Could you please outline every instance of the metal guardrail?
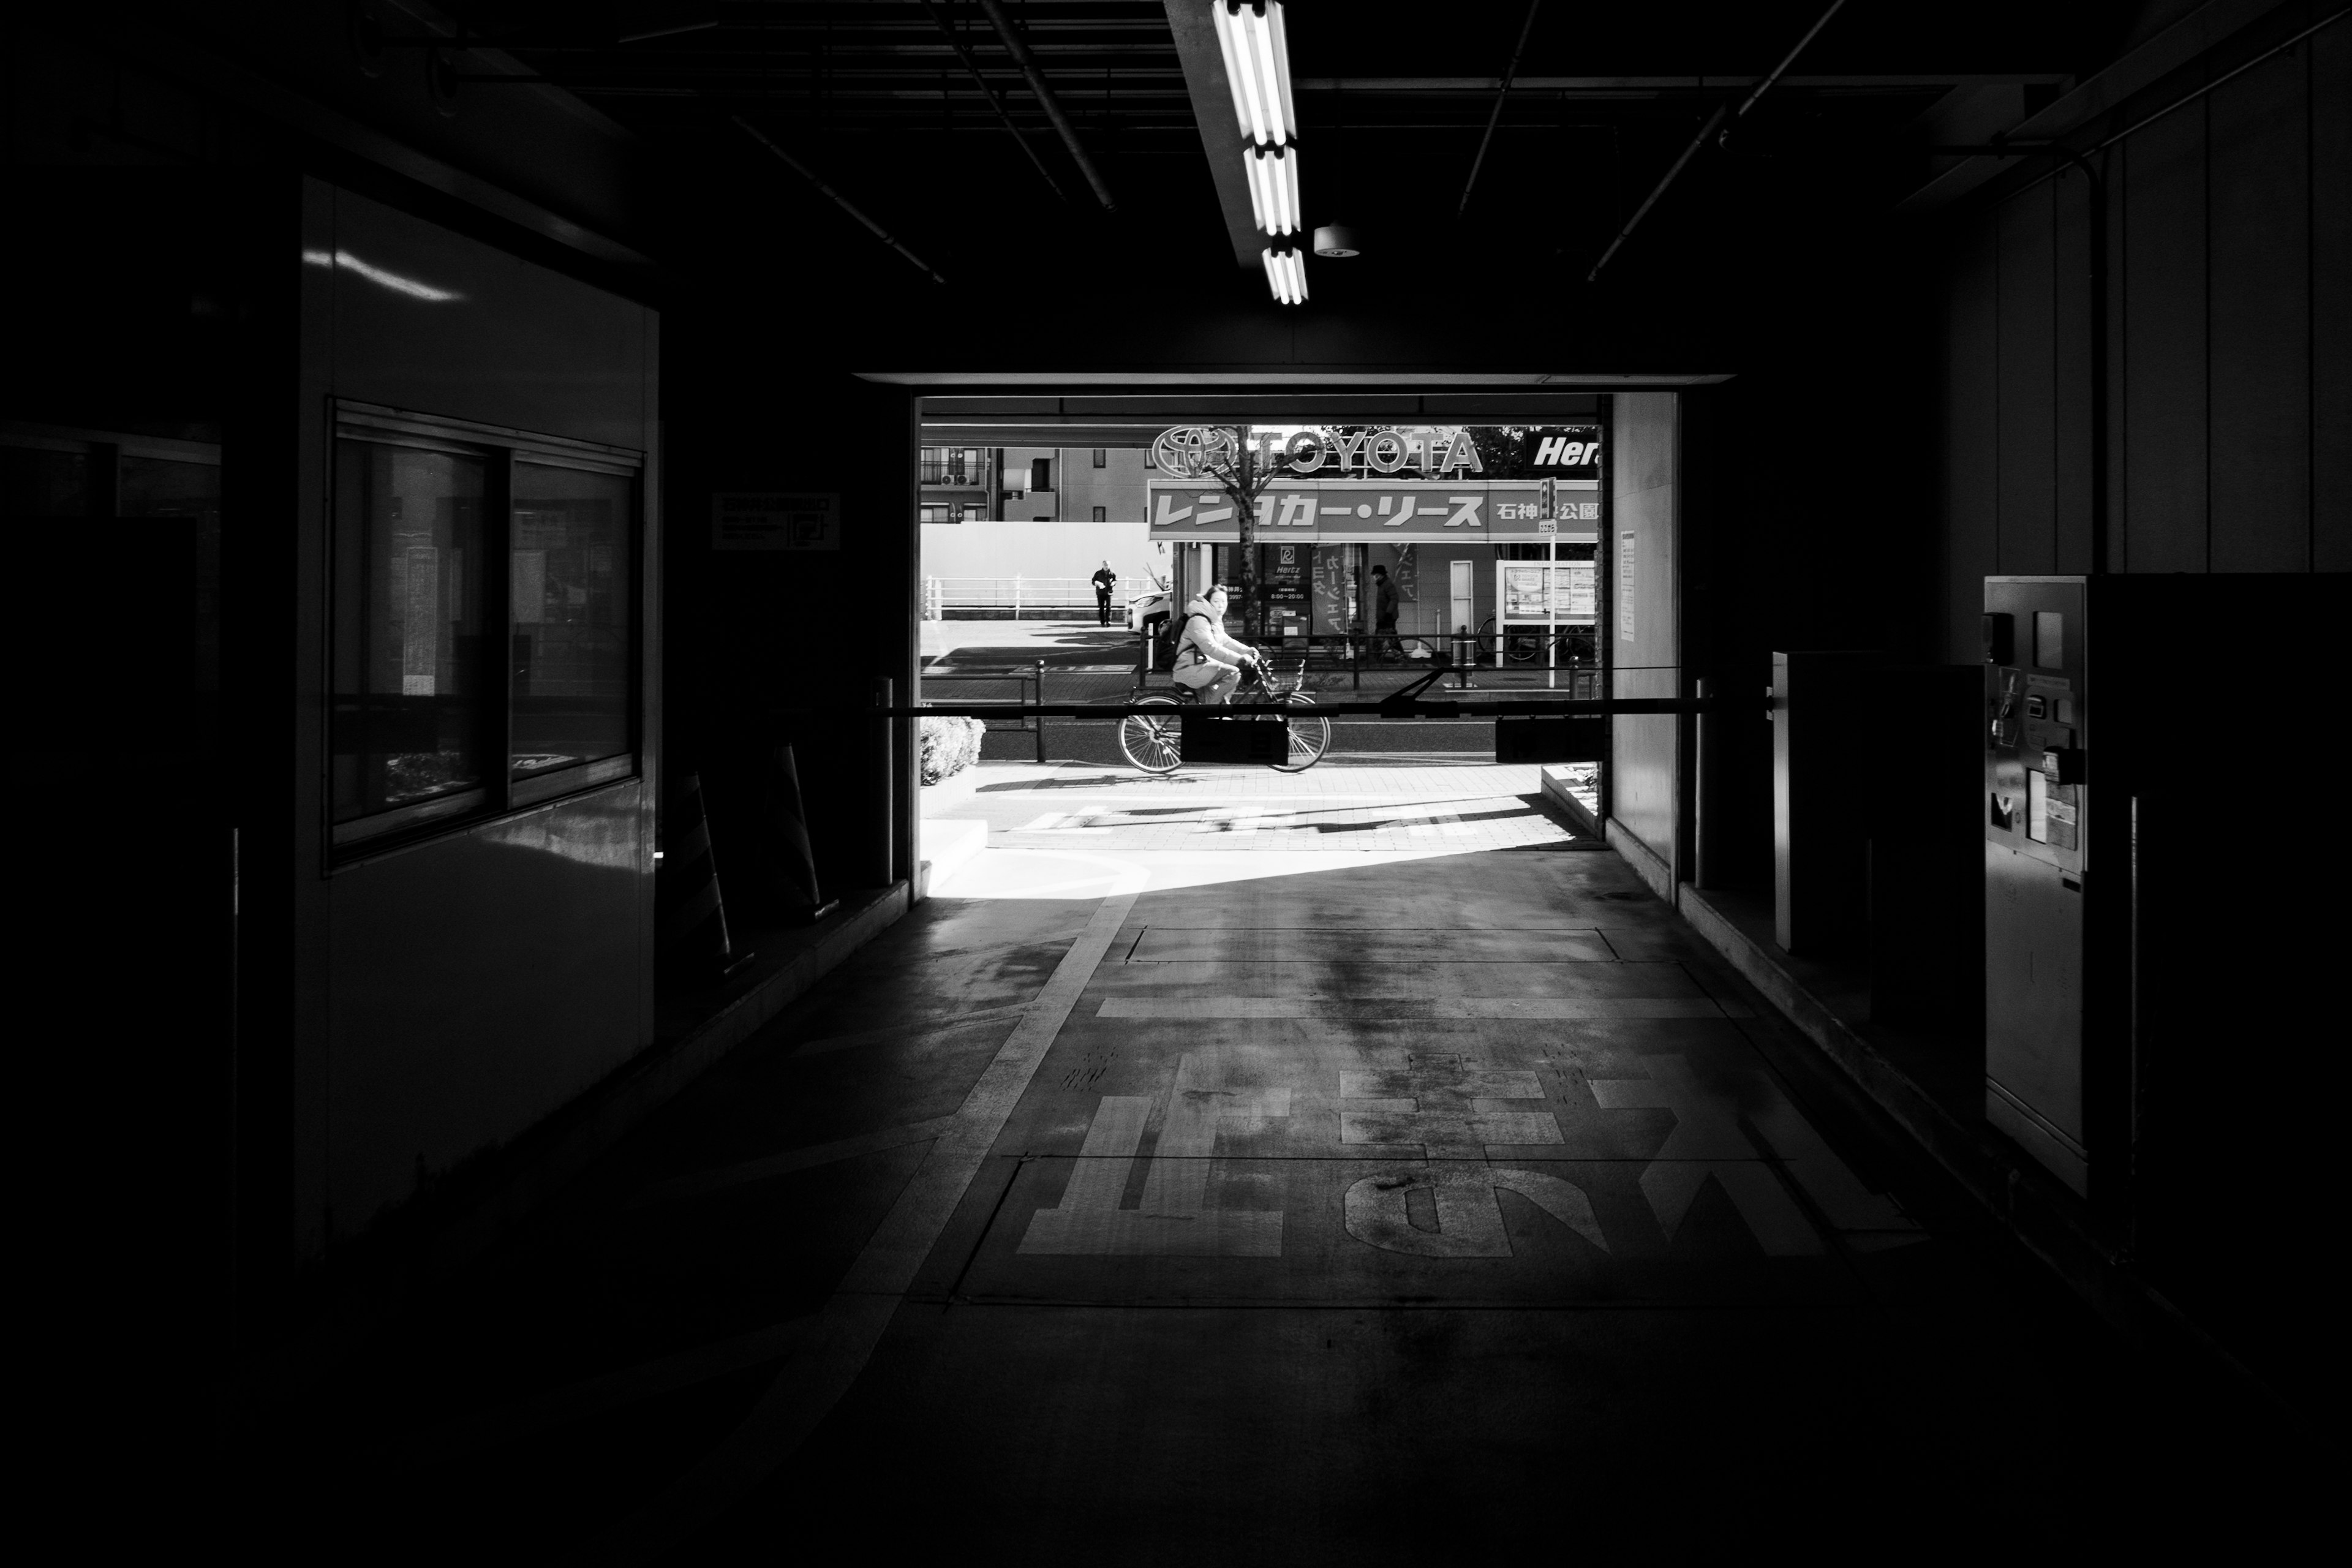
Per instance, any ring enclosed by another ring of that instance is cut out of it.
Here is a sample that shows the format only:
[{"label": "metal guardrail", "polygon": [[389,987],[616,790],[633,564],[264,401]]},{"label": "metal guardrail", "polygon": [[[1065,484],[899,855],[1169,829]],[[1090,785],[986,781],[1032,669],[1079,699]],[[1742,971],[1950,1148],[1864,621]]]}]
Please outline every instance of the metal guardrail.
[{"label": "metal guardrail", "polygon": [[1003,670],[987,672],[961,670],[941,673],[924,670],[920,682],[926,686],[935,682],[982,681],[1031,686],[1035,695],[1034,702],[1003,704],[934,705],[928,702],[916,710],[893,711],[893,716],[904,716],[906,710],[920,716],[959,716],[982,718],[1019,717],[1022,721],[1010,732],[1031,732],[1035,736],[1035,761],[1042,764],[1047,761],[1043,717],[1055,716],[1042,705],[1046,665],[1040,659],[1030,668],[1010,667]]},{"label": "metal guardrail", "polygon": [[[1541,660],[1543,636],[1522,626],[1482,633],[1441,636],[1351,631],[1264,637],[1264,645],[1271,655],[1301,658],[1307,677],[1346,672],[1350,689],[1361,690],[1367,668],[1381,675],[1402,674],[1410,679],[1428,672],[1442,656],[1451,661],[1447,680],[1455,689],[1474,689],[1499,677],[1514,677],[1513,689],[1522,680],[1577,699],[1601,697],[1601,668],[1594,663],[1570,660],[1552,665]],[[1146,674],[1164,665],[1167,650],[1140,638],[1136,670]],[[1415,646],[1431,651],[1423,657],[1380,657],[1384,650]],[[1533,637],[1537,657],[1514,658],[1512,648],[1526,647]]]},{"label": "metal guardrail", "polygon": [[[963,577],[927,576],[923,583],[923,619],[942,620],[945,611],[1009,611],[1016,620],[1024,613],[1044,610],[1069,610],[1075,618],[1093,616],[1098,606],[1090,578],[1037,577],[1016,574],[1004,577]],[[1122,601],[1113,606],[1124,616]]]},{"label": "metal guardrail", "polygon": [[[1723,698],[1618,698],[1568,700],[1546,697],[1515,700],[1436,701],[1399,694],[1402,699],[1374,702],[1314,703],[1310,716],[1374,716],[1391,718],[1455,718],[1703,714],[1730,711],[1730,704]],[[939,704],[915,708],[877,707],[870,715],[878,718],[905,718],[940,715],[971,717],[1111,719],[1135,715],[1166,715],[1169,707],[1163,701],[1152,704]],[[1265,710],[1245,704],[1222,710],[1234,717]]]}]

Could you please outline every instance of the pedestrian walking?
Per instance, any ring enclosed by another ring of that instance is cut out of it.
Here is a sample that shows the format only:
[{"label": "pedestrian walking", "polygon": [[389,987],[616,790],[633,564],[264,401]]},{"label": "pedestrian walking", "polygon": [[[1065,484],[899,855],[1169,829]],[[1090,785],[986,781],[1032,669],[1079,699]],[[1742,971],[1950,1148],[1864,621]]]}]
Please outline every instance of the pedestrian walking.
[{"label": "pedestrian walking", "polygon": [[1116,575],[1106,559],[1091,579],[1097,595],[1098,609],[1098,624],[1107,626],[1110,624],[1110,607],[1117,581]]},{"label": "pedestrian walking", "polygon": [[1396,634],[1398,598],[1394,586],[1384,565],[1375,564],[1371,568],[1374,622],[1373,654],[1376,660],[1386,660],[1392,653],[1401,658],[1403,650]]}]

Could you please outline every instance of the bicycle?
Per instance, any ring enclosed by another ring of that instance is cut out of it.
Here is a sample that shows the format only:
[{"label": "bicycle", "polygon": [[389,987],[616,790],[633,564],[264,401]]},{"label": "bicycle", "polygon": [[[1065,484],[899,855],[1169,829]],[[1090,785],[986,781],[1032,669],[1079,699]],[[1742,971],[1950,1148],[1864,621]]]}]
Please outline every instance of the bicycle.
[{"label": "bicycle", "polygon": [[1563,626],[1548,637],[1542,629],[1524,628],[1512,630],[1506,638],[1506,657],[1514,664],[1534,663],[1544,657],[1548,641],[1559,650],[1560,664],[1591,665],[1597,662],[1593,631],[1589,626]]},{"label": "bicycle", "polygon": [[[1165,775],[1182,766],[1181,716],[1172,710],[1168,716],[1128,715],[1119,721],[1119,746],[1129,763],[1144,773]],[[1278,707],[1291,710],[1313,705],[1314,697],[1299,689],[1304,668],[1303,658],[1286,681],[1270,678],[1270,662],[1261,655],[1228,701],[1228,707]],[[1318,716],[1287,717],[1287,761],[1267,764],[1279,772],[1297,773],[1316,764],[1328,752],[1331,733],[1329,718]],[[1171,689],[1131,692],[1129,706],[1165,706],[1172,710],[1200,706],[1198,696],[1181,686]]]}]

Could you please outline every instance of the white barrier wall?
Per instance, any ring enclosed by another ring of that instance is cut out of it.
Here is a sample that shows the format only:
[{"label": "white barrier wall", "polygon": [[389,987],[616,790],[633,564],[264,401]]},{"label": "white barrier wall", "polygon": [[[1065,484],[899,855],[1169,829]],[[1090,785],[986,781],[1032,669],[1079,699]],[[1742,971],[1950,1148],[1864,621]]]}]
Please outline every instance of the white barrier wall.
[{"label": "white barrier wall", "polygon": [[1167,554],[1149,539],[1149,524],[1140,519],[1133,521],[992,521],[920,525],[921,574],[926,577],[1031,577],[1087,579],[1107,559],[1119,578],[1119,597],[1145,585],[1147,571],[1166,576]]}]

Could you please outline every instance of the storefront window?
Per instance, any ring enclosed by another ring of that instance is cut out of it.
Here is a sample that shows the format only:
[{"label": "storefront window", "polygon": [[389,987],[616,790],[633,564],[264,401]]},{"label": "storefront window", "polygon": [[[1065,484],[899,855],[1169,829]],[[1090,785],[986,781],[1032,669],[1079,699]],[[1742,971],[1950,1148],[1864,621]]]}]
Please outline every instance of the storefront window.
[{"label": "storefront window", "polygon": [[375,814],[439,815],[434,807],[456,809],[482,784],[488,651],[484,645],[481,589],[487,463],[478,457],[343,438],[336,443],[334,537],[334,615],[330,734],[331,814],[339,825]]},{"label": "storefront window", "polygon": [[509,583],[513,614],[512,776],[520,779],[631,752],[632,601],[631,534],[634,483],[624,476],[518,460],[514,467]]}]

